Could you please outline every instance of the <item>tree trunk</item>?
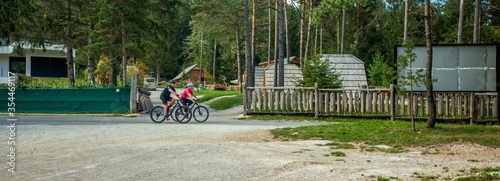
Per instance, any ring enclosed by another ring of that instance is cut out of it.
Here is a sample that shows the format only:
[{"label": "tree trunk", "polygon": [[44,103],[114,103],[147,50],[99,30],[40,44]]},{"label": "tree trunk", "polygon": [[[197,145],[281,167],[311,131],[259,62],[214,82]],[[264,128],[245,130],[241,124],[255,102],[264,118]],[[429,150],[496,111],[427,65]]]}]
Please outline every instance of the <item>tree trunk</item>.
[{"label": "tree trunk", "polygon": [[[122,27],[121,27],[122,45],[122,86],[125,87],[126,87],[127,75],[127,58],[125,44],[126,40],[125,27],[125,16],[123,12],[121,14],[120,12],[121,18],[121,23]],[[122,5],[124,3],[123,0],[121,1]]]},{"label": "tree trunk", "polygon": [[[252,77],[255,77],[255,63],[256,45],[256,12],[257,14],[256,4],[255,0],[252,0],[252,21],[251,40],[251,45],[250,64],[251,64],[250,68],[252,69],[250,72]],[[253,79],[253,87],[255,84],[255,79]]]},{"label": "tree trunk", "polygon": [[67,75],[69,82],[69,87],[74,87],[75,79],[74,80],[73,56],[72,37],[72,33],[71,29],[72,29],[70,22],[71,24],[71,4],[70,0],[67,0],[66,5],[67,10],[66,19],[66,23],[67,27],[66,32],[66,36],[67,56]]},{"label": "tree trunk", "polygon": [[88,70],[87,81],[88,85],[94,85],[94,79],[95,63],[94,58],[89,56],[88,59]]},{"label": "tree trunk", "polygon": [[304,63],[303,48],[303,44],[305,24],[305,0],[302,0],[301,6],[300,27],[300,32],[299,49],[299,53],[300,65],[302,68]]},{"label": "tree trunk", "polygon": [[268,55],[267,59],[268,57],[267,63],[268,61],[268,67],[271,63],[271,43],[272,33],[271,29],[272,21],[271,15],[272,17],[271,10],[271,1],[273,0],[268,0]]},{"label": "tree trunk", "polygon": [[201,32],[200,41],[200,60],[199,69],[200,69],[199,73],[199,77],[200,85],[204,85],[202,79],[203,78],[202,67],[203,51],[203,38],[204,34],[205,33]]},{"label": "tree trunk", "polygon": [[314,43],[314,51],[317,51],[318,49],[318,24],[316,24],[315,28]]},{"label": "tree trunk", "polygon": [[246,81],[248,87],[254,87],[254,74],[252,71],[251,57],[251,41],[250,32],[249,13],[248,0],[244,0],[245,2],[245,11],[244,9],[245,17],[244,19],[245,23],[245,45],[246,49],[245,52],[246,68],[246,72],[247,76]]},{"label": "tree trunk", "polygon": [[[93,85],[94,83],[94,77],[95,63],[94,58],[92,53],[88,52],[87,51],[88,66],[88,70],[87,81],[88,85]],[[93,43],[92,36],[91,38],[91,33],[93,29],[93,24],[91,23],[89,23],[88,44],[88,45],[92,45]]]},{"label": "tree trunk", "polygon": [[278,12],[279,18],[279,22],[278,20],[279,25],[278,30],[279,28],[279,42],[278,40],[279,46],[279,77],[278,86],[280,87],[284,87],[284,15],[283,10],[284,4],[284,0],[279,0]]},{"label": "tree trunk", "polygon": [[111,52],[110,55],[110,75],[109,79],[110,79],[109,81],[112,86],[117,86],[117,81],[116,66],[116,62],[115,57],[113,52]]},{"label": "tree trunk", "polygon": [[278,76],[279,78],[278,71],[279,51],[278,40],[279,33],[278,24],[279,24],[278,15],[279,4],[278,0],[275,0],[275,29],[274,36],[275,40],[274,45],[274,79],[273,86],[276,87],[278,86]]},{"label": "tree trunk", "polygon": [[236,55],[238,70],[238,81],[239,91],[242,92],[242,70],[241,72],[242,68],[240,67],[242,67],[240,55],[240,46],[241,48],[240,41],[240,35],[239,30],[240,32],[239,25],[239,20],[240,22],[238,11],[236,11]]},{"label": "tree trunk", "polygon": [[338,20],[337,23],[337,29],[336,33],[337,43],[337,51],[340,55],[341,45],[341,27],[340,29],[341,24],[341,20]]},{"label": "tree trunk", "polygon": [[[409,4],[409,0],[405,0],[404,19],[404,27],[403,38],[403,42],[404,44],[406,40],[407,42],[408,36],[408,22]],[[411,110],[413,110],[413,94],[414,96],[413,89],[413,80],[414,79],[410,80],[410,89],[409,108]],[[413,111],[410,111],[410,114],[413,131],[416,131],[416,127],[415,124]],[[413,61],[409,60],[410,68],[410,72],[412,67],[412,62]]]},{"label": "tree trunk", "polygon": [[[360,30],[360,18],[361,4],[360,0],[358,0],[357,3],[357,8],[356,25],[356,32],[357,36],[355,36],[355,46],[357,47],[359,44],[360,35],[359,37],[360,33],[361,35]],[[359,54],[359,48],[356,48],[356,54]]]},{"label": "tree trunk", "polygon": [[476,0],[475,2],[476,6],[475,9],[474,22],[473,43],[475,44],[479,44],[480,42],[480,32],[481,14],[481,0]]},{"label": "tree trunk", "polygon": [[435,124],[436,114],[435,105],[435,101],[433,92],[432,71],[432,41],[431,32],[430,11],[430,0],[425,0],[424,4],[425,8],[425,17],[426,45],[427,51],[426,72],[426,82],[427,94],[426,98],[428,103],[428,107],[429,113],[427,123],[427,128],[434,128]]},{"label": "tree trunk", "polygon": [[160,81],[160,66],[157,65],[156,68],[156,85],[157,87]]},{"label": "tree trunk", "polygon": [[214,53],[213,58],[213,79],[212,77],[213,81],[213,84],[217,83],[215,82],[216,78],[216,71],[215,73],[216,67],[216,50],[217,44],[217,40],[215,37],[214,42],[214,51],[213,55]]},{"label": "tree trunk", "polygon": [[285,2],[284,6],[284,10],[285,26],[285,39],[286,55],[287,61],[289,61],[290,55],[289,40],[288,23],[287,6],[288,6]]},{"label": "tree trunk", "polygon": [[408,34],[408,10],[409,12],[408,1],[410,0],[405,0],[404,18],[404,28],[403,37],[403,41],[407,40]]},{"label": "tree trunk", "polygon": [[345,10],[343,7],[342,12],[342,28],[341,47],[340,54],[344,54],[345,37],[345,23],[346,17]]},{"label": "tree trunk", "polygon": [[311,32],[311,24],[312,26],[311,22],[312,18],[313,1],[311,0],[309,0],[309,4],[308,19],[308,28],[307,32],[306,43],[305,50],[304,59],[307,59],[309,52],[309,48]]},{"label": "tree trunk", "polygon": [[320,39],[319,43],[320,49],[319,47],[320,51],[319,49],[320,54],[323,54],[323,29],[321,25],[320,28]]},{"label": "tree trunk", "polygon": [[460,5],[459,22],[458,27],[457,40],[457,44],[461,44],[462,43],[463,31],[464,11],[465,7],[464,0],[460,0]]}]

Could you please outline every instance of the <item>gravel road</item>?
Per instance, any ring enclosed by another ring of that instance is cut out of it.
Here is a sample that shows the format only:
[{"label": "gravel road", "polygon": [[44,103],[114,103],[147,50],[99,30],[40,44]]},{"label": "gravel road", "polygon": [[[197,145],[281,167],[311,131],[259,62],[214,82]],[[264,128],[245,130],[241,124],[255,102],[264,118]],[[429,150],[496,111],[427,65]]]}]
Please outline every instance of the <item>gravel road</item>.
[{"label": "gravel road", "polygon": [[[72,124],[71,121],[54,124],[42,123],[42,119],[63,119],[59,117],[37,117],[19,118],[19,124],[16,128],[16,173],[12,174],[7,171],[9,165],[5,163],[9,158],[4,156],[0,174],[0,180],[150,180],[298,180],[375,180],[379,177],[395,180],[420,180],[415,177],[415,173],[426,175],[439,175],[439,178],[456,177],[462,169],[500,166],[500,149],[487,148],[476,145],[462,144],[444,145],[435,147],[412,149],[404,153],[363,152],[359,149],[337,150],[321,145],[328,142],[319,140],[301,141],[288,141],[274,140],[267,130],[276,128],[301,126],[321,123],[286,122],[274,121],[237,120],[232,118],[242,109],[237,107],[233,109],[219,112],[213,111],[212,117],[204,123],[191,122],[187,124],[179,124],[171,121],[156,125],[146,116],[130,118],[120,117],[88,117],[86,124]],[[0,131],[1,154],[8,155],[8,129],[4,126]],[[346,153],[345,157],[328,156],[333,151],[340,151]],[[439,150],[436,154],[421,155],[424,151],[433,153]],[[22,119],[29,120],[29,124],[22,124]],[[76,117],[62,117],[71,120]],[[38,118],[41,123],[37,124]]]}]

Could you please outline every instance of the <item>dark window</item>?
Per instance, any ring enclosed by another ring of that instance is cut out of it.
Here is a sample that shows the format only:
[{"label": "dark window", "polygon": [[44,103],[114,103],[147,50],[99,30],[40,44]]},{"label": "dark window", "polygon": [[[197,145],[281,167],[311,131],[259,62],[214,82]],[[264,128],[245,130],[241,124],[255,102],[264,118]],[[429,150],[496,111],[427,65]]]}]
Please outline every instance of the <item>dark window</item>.
[{"label": "dark window", "polygon": [[9,57],[9,72],[24,74],[26,74],[26,58],[24,57]]},{"label": "dark window", "polygon": [[64,58],[39,57],[31,57],[31,76],[38,77],[67,77],[67,72],[66,59]]}]

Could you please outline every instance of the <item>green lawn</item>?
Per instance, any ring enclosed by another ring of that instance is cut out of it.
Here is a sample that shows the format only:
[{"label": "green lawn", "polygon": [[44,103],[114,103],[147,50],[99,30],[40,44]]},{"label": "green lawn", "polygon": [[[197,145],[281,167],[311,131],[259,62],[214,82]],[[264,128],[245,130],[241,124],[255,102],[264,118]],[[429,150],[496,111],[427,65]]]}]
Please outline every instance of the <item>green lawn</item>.
[{"label": "green lawn", "polygon": [[[290,140],[300,140],[316,139],[329,140],[339,142],[361,142],[371,145],[382,144],[394,147],[408,147],[427,146],[441,144],[446,144],[456,142],[468,142],[475,143],[486,146],[500,148],[500,126],[482,125],[456,124],[447,124],[443,123],[437,124],[434,129],[429,129],[425,128],[426,122],[416,122],[417,132],[413,131],[410,121],[397,121],[370,119],[352,119],[330,118],[324,118],[319,120],[336,123],[314,126],[306,126],[294,128],[283,128],[270,131],[275,137]],[[270,116],[253,116],[252,119],[270,119]],[[317,120],[317,119],[305,117],[300,117],[299,120]],[[282,116],[276,116],[275,119],[281,120]]]},{"label": "green lawn", "polygon": [[[200,102],[205,102],[212,99],[223,96],[239,96],[243,95],[239,92],[237,91],[232,91],[214,90],[196,90],[198,91],[194,91],[194,94],[201,97],[200,100]],[[242,103],[242,99],[241,97],[241,101]]]},{"label": "green lawn", "polygon": [[208,104],[208,106],[216,110],[223,110],[231,108],[238,105],[242,105],[243,103],[243,99],[242,94],[231,97],[225,97],[214,101]]}]

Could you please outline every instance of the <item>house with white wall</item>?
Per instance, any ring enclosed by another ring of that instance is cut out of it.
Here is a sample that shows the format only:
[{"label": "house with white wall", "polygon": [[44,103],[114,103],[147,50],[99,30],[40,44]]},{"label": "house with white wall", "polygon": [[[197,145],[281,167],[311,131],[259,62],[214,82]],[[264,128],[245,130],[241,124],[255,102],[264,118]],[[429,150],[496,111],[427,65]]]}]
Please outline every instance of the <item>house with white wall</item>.
[{"label": "house with white wall", "polygon": [[[66,48],[62,45],[52,44],[54,45],[46,45],[45,48],[40,47],[34,48],[27,43],[16,42],[5,46],[0,46],[0,83],[8,83],[9,72],[23,74],[34,77],[67,77],[67,68],[66,61],[67,55]],[[15,53],[16,46],[22,54]],[[76,52],[72,52],[73,57]],[[76,67],[73,64],[73,69]]]}]

